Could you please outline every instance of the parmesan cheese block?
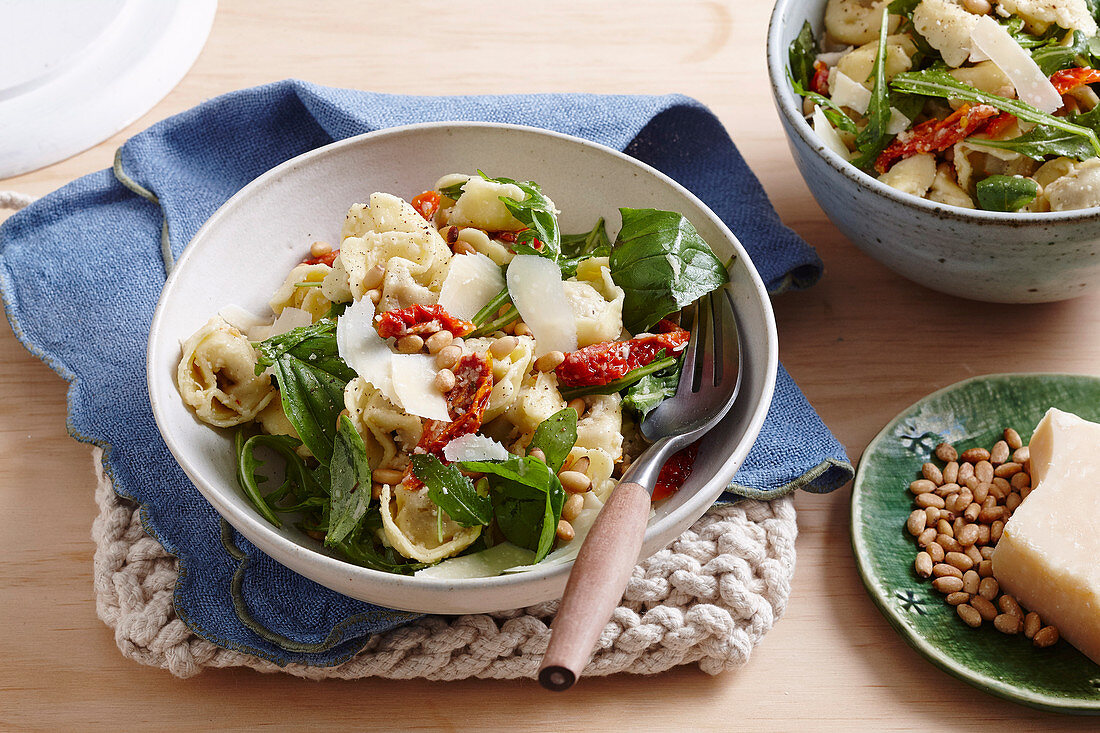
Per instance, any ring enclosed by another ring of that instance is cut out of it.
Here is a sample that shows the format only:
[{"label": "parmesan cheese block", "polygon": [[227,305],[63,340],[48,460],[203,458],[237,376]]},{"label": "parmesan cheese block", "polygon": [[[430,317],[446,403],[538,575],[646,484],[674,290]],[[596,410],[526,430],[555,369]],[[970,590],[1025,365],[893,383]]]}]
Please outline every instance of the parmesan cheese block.
[{"label": "parmesan cheese block", "polygon": [[1052,407],[1040,423],[1030,443],[1031,471],[1034,489],[1006,524],[993,556],[993,572],[1002,589],[1016,597],[1029,610],[1039,613],[1045,624],[1056,625],[1062,637],[1100,664],[1100,533],[1100,425]]}]

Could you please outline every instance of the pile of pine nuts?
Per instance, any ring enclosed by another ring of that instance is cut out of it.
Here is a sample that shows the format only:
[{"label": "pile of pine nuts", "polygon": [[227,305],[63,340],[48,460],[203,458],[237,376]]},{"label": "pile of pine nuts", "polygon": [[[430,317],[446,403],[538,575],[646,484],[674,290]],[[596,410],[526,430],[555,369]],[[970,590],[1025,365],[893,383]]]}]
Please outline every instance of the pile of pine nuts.
[{"label": "pile of pine nuts", "polygon": [[1022,633],[1037,647],[1049,647],[1059,640],[1057,627],[1043,624],[1038,613],[1025,611],[1011,594],[1001,592],[992,570],[993,551],[1007,521],[1031,491],[1029,451],[1015,430],[1008,428],[992,449],[972,448],[960,453],[951,445],[943,442],[935,448],[935,457],[943,464],[942,468],[931,460],[923,464],[920,478],[909,485],[916,507],[907,518],[906,527],[921,549],[916,556],[915,571],[921,578],[933,578],[932,585],[956,610],[958,615],[968,626],[976,628],[989,621],[1000,632],[1011,635]]}]

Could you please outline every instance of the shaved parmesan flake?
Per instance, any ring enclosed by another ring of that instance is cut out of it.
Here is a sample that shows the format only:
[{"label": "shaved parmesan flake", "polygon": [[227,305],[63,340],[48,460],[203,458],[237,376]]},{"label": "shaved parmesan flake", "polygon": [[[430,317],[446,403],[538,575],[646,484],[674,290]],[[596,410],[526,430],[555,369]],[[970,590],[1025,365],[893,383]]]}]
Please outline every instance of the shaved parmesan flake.
[{"label": "shaved parmesan flake", "polygon": [[849,156],[849,152],[836,131],[819,106],[815,105],[813,116],[813,126],[814,130],[822,141],[825,147],[833,151],[843,159],[848,160]]},{"label": "shaved parmesan flake", "polygon": [[891,116],[886,129],[887,134],[894,135],[898,134],[907,129],[912,121],[897,109],[893,107],[890,107]]},{"label": "shaved parmesan flake", "polygon": [[475,433],[472,433],[455,438],[443,447],[443,455],[449,461],[468,461],[507,460],[512,456],[503,445],[492,439]]},{"label": "shaved parmesan flake", "polygon": [[234,327],[241,331],[246,333],[257,327],[264,326],[268,320],[232,303],[222,308],[218,314],[221,318]]},{"label": "shaved parmesan flake", "polygon": [[1020,46],[1009,34],[1007,30],[989,16],[981,16],[971,32],[972,43],[990,58],[1012,81],[1020,100],[1046,113],[1052,113],[1063,106],[1061,96],[1027,51]]},{"label": "shaved parmesan flake", "polygon": [[390,354],[392,386],[400,407],[407,413],[430,419],[449,422],[451,419],[446,398],[433,384],[437,373],[434,357],[426,354]]},{"label": "shaved parmesan flake", "polygon": [[833,84],[831,99],[837,105],[850,108],[861,115],[865,115],[871,100],[871,91],[842,72],[837,70]]},{"label": "shaved parmesan flake", "polygon": [[293,307],[286,307],[271,326],[261,326],[255,327],[249,331],[249,339],[260,341],[289,332],[295,328],[311,325],[313,321],[310,313],[301,309]]},{"label": "shaved parmesan flake", "polygon": [[535,553],[507,542],[504,542],[482,551],[459,557],[449,558],[435,565],[416,572],[414,576],[452,580],[456,579],[490,577],[499,575],[503,570],[517,566],[527,566],[534,561]]},{"label": "shaved parmesan flake", "polygon": [[554,351],[569,352],[577,349],[577,336],[576,325],[571,305],[566,297],[559,266],[549,259],[535,255],[517,255],[510,263],[507,272],[507,284],[512,301],[536,340],[535,357]]},{"label": "shaved parmesan flake", "polygon": [[391,358],[393,354],[387,342],[379,336],[373,324],[375,307],[369,298],[363,298],[352,303],[337,321],[336,336],[339,356],[365,381],[381,391],[395,405],[400,405],[393,388]]},{"label": "shaved parmesan flake", "polygon": [[448,313],[462,319],[469,320],[494,297],[504,289],[505,283],[499,266],[488,257],[479,253],[456,255],[451,259],[446,277],[441,287],[438,302]]}]

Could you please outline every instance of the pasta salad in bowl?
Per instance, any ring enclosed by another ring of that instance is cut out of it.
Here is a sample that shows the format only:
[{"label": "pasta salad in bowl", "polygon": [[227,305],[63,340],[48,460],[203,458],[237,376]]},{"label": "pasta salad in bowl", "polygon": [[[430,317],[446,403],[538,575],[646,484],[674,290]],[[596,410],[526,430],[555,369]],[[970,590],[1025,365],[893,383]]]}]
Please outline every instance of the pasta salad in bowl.
[{"label": "pasta salad in bowl", "polygon": [[[214,252],[261,215],[275,200],[324,176],[355,176],[339,147],[374,158],[391,154],[411,137],[433,137],[448,128],[429,125],[365,136],[305,155],[253,183],[227,204],[196,237],[165,289],[150,339],[150,390],[159,424],[173,454],[215,507],[261,549],[297,571],[351,596],[411,611],[458,612],[495,610],[545,600],[561,592],[569,565],[622,470],[646,447],[637,427],[646,414],[674,392],[688,332],[678,325],[678,311],[716,288],[730,287],[742,303],[767,304],[740,248],[714,219],[699,232],[683,209],[657,206],[667,195],[636,197],[608,210],[614,188],[594,203],[562,186],[561,160],[541,181],[492,177],[480,160],[425,186],[411,175],[431,170],[426,159],[392,182],[374,176],[371,193],[344,200],[343,225],[324,238],[314,222],[299,240],[286,233],[270,258],[260,260],[271,225],[250,249],[251,268],[262,262],[266,308],[258,307],[259,283],[244,297],[234,290],[204,291],[204,311],[189,302],[186,317],[176,311],[187,288],[210,287],[193,267],[204,246]],[[728,482],[756,433],[770,394],[770,343],[746,363],[745,382],[757,384],[728,424],[668,461],[656,493],[646,550],[652,552],[705,510]],[[470,125],[456,127],[480,142],[488,131],[534,138],[552,151],[581,149],[582,166],[607,162],[645,168],[618,153],[539,131]],[[199,427],[206,450],[177,439],[181,427],[194,437]],[[651,185],[675,186],[650,170]],[[340,204],[323,192],[329,212]],[[770,311],[761,324],[770,333]]]}]

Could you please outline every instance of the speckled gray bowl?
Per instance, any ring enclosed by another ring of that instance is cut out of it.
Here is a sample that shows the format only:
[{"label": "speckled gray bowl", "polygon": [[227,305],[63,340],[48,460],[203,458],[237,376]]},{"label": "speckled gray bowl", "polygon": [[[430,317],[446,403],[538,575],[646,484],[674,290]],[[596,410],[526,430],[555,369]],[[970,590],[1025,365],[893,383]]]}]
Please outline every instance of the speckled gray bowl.
[{"label": "speckled gray bowl", "polygon": [[826,0],[777,0],[768,34],[768,65],[775,102],[796,163],[814,197],[833,223],[861,250],[907,278],[938,291],[981,301],[1015,303],[1066,300],[1100,288],[1100,209],[1032,214],[976,211],[932,202],[899,192],[859,170],[825,148],[802,115],[801,99],[794,94],[787,79],[788,47],[807,19],[820,36]]}]

